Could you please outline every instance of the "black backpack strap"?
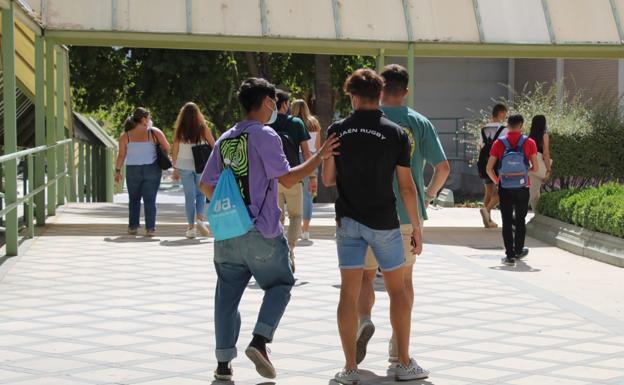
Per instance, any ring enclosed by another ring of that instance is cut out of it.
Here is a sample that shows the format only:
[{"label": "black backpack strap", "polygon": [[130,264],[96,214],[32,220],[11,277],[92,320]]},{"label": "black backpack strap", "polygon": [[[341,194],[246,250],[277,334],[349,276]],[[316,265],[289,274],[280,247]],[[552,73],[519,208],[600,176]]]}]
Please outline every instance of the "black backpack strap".
[{"label": "black backpack strap", "polygon": [[268,183],[264,198],[261,205],[257,215],[253,222],[255,224],[257,220],[257,218],[259,218],[265,205],[267,197],[268,197],[268,193],[271,188],[271,184],[272,180],[269,180]]},{"label": "black backpack strap", "polygon": [[494,138],[493,136],[493,141],[496,141],[499,137],[502,132],[505,128],[505,126],[503,125],[501,125],[496,132]]},{"label": "black backpack strap", "polygon": [[485,134],[485,128],[487,127],[482,127],[481,131],[482,143],[485,144],[487,143],[487,138]]}]

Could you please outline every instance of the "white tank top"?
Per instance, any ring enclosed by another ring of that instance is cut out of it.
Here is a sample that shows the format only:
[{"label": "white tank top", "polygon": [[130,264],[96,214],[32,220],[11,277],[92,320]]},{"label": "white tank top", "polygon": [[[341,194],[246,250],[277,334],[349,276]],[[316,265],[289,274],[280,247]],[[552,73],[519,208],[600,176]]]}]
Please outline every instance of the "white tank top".
[{"label": "white tank top", "polygon": [[308,143],[308,145],[311,155],[313,155],[317,152],[316,145],[316,140],[318,133],[319,132],[309,132],[309,134],[311,137],[312,138],[307,141]]},{"label": "white tank top", "polygon": [[179,143],[178,152],[176,163],[173,167],[184,170],[191,170],[195,171],[195,167],[194,160],[192,152],[192,148],[196,144],[186,143]]}]

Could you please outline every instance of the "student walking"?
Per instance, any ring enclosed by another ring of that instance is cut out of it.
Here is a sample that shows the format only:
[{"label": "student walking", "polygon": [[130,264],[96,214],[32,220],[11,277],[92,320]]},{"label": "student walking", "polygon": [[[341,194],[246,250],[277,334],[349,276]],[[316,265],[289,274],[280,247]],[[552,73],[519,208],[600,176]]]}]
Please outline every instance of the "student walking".
[{"label": "student walking", "polygon": [[[411,173],[416,185],[418,193],[418,203],[421,225],[423,220],[427,219],[426,209],[435,198],[446,181],[450,172],[450,167],[435,129],[427,118],[403,104],[409,92],[408,88],[409,76],[407,69],[399,65],[393,64],[385,67],[381,75],[384,80],[381,109],[387,118],[401,127],[410,140]],[[371,319],[372,309],[375,299],[374,282],[378,265],[372,250],[369,246],[366,257],[365,267],[359,301],[359,327],[357,337],[357,349],[356,360],[358,364],[365,359],[367,344],[376,329]],[[409,216],[401,200],[397,200],[397,209],[400,219],[405,259],[404,280],[411,311],[414,299],[413,283],[412,278],[416,257],[411,251],[411,233],[412,229]],[[395,363],[398,359],[397,343],[393,335],[389,343],[389,361]],[[433,165],[434,173],[428,186],[425,186],[423,172],[426,163]],[[425,378],[430,373],[422,368],[420,378]],[[395,195],[400,195],[398,191],[395,184]]]},{"label": "student walking", "polygon": [[546,180],[550,179],[551,174],[552,160],[550,156],[549,135],[547,129],[547,123],[545,115],[535,115],[532,120],[529,137],[536,142],[538,154],[537,153],[538,171],[529,174],[531,184],[529,189],[530,193],[530,198],[529,203],[533,212],[537,212],[537,206],[541,193],[541,187]]},{"label": "student walking", "polygon": [[383,273],[385,286],[390,298],[390,318],[398,349],[398,362],[395,368],[395,379],[404,380],[422,378],[423,371],[409,355],[409,343],[411,322],[410,305],[404,281],[404,248],[392,185],[395,174],[398,182],[398,190],[411,223],[412,253],[420,254],[422,250],[422,236],[417,201],[417,193],[410,169],[410,145],[408,136],[399,126],[385,117],[379,107],[380,96],[384,81],[374,70],[360,68],[350,75],[344,84],[344,90],[350,97],[354,111],[351,115],[329,127],[328,134],[337,136],[340,140],[339,154],[329,158],[323,162],[323,183],[327,186],[338,185],[338,198],[335,205],[337,229],[337,248],[341,279],[340,300],[338,306],[338,327],[346,362],[344,368],[335,375],[335,381],[344,384],[358,384],[360,379],[356,358],[356,336],[358,324],[358,300],[362,281],[366,250],[370,246]]},{"label": "student walking", "polygon": [[115,180],[118,184],[122,180],[121,169],[125,161],[126,169],[126,183],[129,199],[129,217],[128,234],[137,235],[140,224],[141,199],[143,201],[144,207],[146,236],[153,237],[156,229],[156,199],[162,176],[162,171],[157,162],[157,144],[168,154],[170,146],[165,136],[161,130],[152,126],[151,114],[147,109],[140,107],[134,111],[132,116],[126,119],[124,126],[124,130],[119,139],[119,151],[115,166]]},{"label": "student walking", "polygon": [[201,178],[200,188],[208,198],[212,198],[215,188],[222,174],[226,176],[232,173],[223,173],[225,165],[234,175],[238,185],[242,186],[240,193],[253,224],[251,230],[240,236],[214,242],[214,262],[218,278],[216,287],[214,320],[215,324],[217,368],[214,375],[217,380],[232,380],[231,362],[237,355],[236,345],[241,327],[241,319],[238,306],[249,281],[252,276],[264,293],[252,339],[245,352],[255,365],[259,374],[268,378],[276,378],[276,371],[268,356],[266,344],[272,342],[275,331],[290,299],[290,291],[295,281],[289,260],[289,251],[280,220],[280,210],[278,206],[278,183],[289,188],[299,183],[306,176],[320,166],[322,159],[331,156],[338,145],[336,138],[330,137],[315,155],[299,166],[291,168],[283,151],[280,137],[267,124],[273,123],[277,117],[276,94],[275,87],[264,79],[251,78],[244,81],[238,90],[238,99],[246,114],[246,119],[238,123],[219,138]]},{"label": "student walking", "polygon": [[[278,115],[275,121],[269,125],[274,129],[281,139],[283,152],[286,156],[290,167],[296,167],[301,163],[299,153],[301,153],[304,161],[308,160],[311,156],[307,142],[311,138],[302,119],[289,115],[289,103],[290,95],[281,89],[276,91]],[[285,216],[287,210],[289,221],[287,238],[290,251],[290,257],[294,272],[295,260],[295,255],[294,250],[302,230],[303,204],[303,181],[288,188],[282,185],[278,186],[279,205],[282,212],[281,220],[284,224]]]},{"label": "student walking", "polygon": [[[313,244],[311,240],[309,231],[313,208],[313,198],[316,194],[318,186],[317,181],[317,169],[310,176],[304,179],[303,194],[303,222],[301,238],[298,246],[309,246]],[[302,99],[298,99],[292,102],[292,115],[299,118],[303,121],[306,128],[311,138],[306,142],[310,152],[310,156],[314,155],[320,147],[320,125],[317,119],[312,115],[306,102]],[[302,162],[303,160],[303,154],[300,154]]]},{"label": "student walking", "polygon": [[[511,115],[508,120],[508,132],[505,137],[497,139],[492,147],[486,170],[491,179],[498,188],[503,226],[502,232],[506,255],[502,261],[504,265],[515,266],[516,260],[528,255],[529,249],[524,247],[526,230],[525,218],[528,210],[530,181],[529,172],[538,172],[537,153],[537,147],[535,141],[522,134],[524,120],[521,115]],[[493,169],[498,161],[498,173]]]},{"label": "student walking", "polygon": [[204,195],[199,189],[199,181],[204,168],[198,169],[192,147],[208,145],[214,147],[215,141],[202,113],[195,103],[189,102],[182,107],[177,117],[173,143],[172,158],[174,169],[173,179],[182,181],[185,200],[185,209],[188,227],[184,235],[188,238],[196,238],[198,231],[201,236],[207,237],[211,234],[206,225],[206,199]]},{"label": "student walking", "polygon": [[503,137],[507,134],[507,129],[505,122],[508,111],[508,107],[500,102],[493,107],[492,113],[491,122],[481,129],[481,147],[477,164],[479,175],[483,180],[485,192],[484,197],[484,207],[480,209],[482,220],[485,228],[494,228],[499,225],[491,219],[491,212],[499,203],[499,198],[495,186],[487,173],[486,168],[492,145],[498,138]]}]

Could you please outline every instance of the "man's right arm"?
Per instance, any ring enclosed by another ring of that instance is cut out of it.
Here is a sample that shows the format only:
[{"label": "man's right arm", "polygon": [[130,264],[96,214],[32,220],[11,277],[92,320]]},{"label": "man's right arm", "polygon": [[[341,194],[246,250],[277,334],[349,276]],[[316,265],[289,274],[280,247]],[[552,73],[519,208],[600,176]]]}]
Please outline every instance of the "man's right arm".
[{"label": "man's right arm", "polygon": [[335,151],[339,146],[339,142],[335,135],[331,135],[321,147],[317,153],[302,164],[298,166],[291,168],[289,172],[279,177],[278,182],[288,189],[308,176],[321,165],[322,162],[339,154]]}]

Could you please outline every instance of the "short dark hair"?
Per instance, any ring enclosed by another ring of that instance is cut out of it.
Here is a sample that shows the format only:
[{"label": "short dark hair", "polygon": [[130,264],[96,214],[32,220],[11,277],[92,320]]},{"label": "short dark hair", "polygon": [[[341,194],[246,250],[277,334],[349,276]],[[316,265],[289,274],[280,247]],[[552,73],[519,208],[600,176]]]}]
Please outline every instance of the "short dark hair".
[{"label": "short dark hair", "polygon": [[396,64],[391,64],[386,66],[385,66],[383,71],[381,75],[384,80],[384,86],[383,91],[388,94],[395,95],[403,94],[407,90],[409,81],[409,75],[408,70],[404,67],[400,65]]},{"label": "short dark hair", "polygon": [[261,107],[263,100],[267,96],[275,100],[276,94],[275,86],[265,79],[252,77],[243,81],[238,91],[238,99],[247,114],[248,113]]},{"label": "short dark hair", "polygon": [[374,70],[366,68],[355,70],[346,80],[343,89],[347,94],[360,97],[372,101],[378,101],[384,84],[383,79]]},{"label": "short dark hair", "polygon": [[509,126],[514,128],[524,123],[524,119],[522,115],[518,114],[513,115],[509,116],[508,120],[508,124]]},{"label": "short dark hair", "polygon": [[502,103],[497,103],[493,108],[492,113],[492,117],[496,118],[502,112],[508,112],[508,109],[506,105]]},{"label": "short dark hair", "polygon": [[290,98],[290,94],[287,92],[283,90],[279,89],[276,90],[277,104],[277,110],[281,109],[282,105],[287,102],[288,102]]}]

